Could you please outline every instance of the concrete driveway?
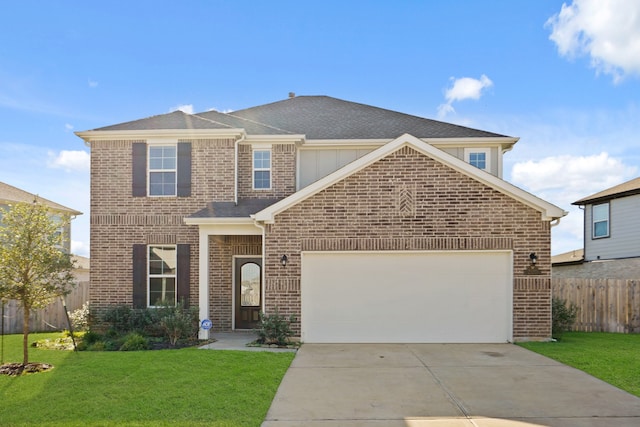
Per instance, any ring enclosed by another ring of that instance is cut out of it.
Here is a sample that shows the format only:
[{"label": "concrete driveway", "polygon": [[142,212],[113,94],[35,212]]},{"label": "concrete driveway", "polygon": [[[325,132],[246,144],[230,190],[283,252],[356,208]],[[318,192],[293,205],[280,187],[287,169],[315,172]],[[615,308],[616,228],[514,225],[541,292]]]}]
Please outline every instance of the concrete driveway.
[{"label": "concrete driveway", "polygon": [[511,344],[306,344],[301,347],[280,386],[262,427],[316,426],[321,427],[353,426],[430,427],[437,426],[460,427],[525,427],[544,426],[575,427],[579,426],[604,427],[640,426],[640,399],[582,372]]}]

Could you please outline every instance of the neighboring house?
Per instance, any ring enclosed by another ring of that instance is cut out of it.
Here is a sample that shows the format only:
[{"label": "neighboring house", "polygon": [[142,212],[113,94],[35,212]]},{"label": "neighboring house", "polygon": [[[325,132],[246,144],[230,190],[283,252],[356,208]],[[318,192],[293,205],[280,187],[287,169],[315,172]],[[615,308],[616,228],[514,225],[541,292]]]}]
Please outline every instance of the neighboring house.
[{"label": "neighboring house", "polygon": [[[22,202],[31,203],[35,201],[47,206],[51,211],[55,218],[56,215],[68,215],[73,218],[83,213],[72,209],[46,199],[34,194],[25,191],[13,186],[0,182],[0,217],[2,214],[2,210],[6,209],[12,204]],[[64,248],[67,253],[70,253],[71,231],[71,225],[70,223],[60,231],[64,234]]]},{"label": "neighboring house", "polygon": [[582,256],[569,259],[561,257],[553,259],[554,277],[570,277],[624,279],[640,279],[640,217],[638,213],[640,209],[640,178],[636,178],[581,199],[572,204],[582,207],[584,214],[584,250],[581,252]]},{"label": "neighboring house", "polygon": [[[324,96],[292,96],[285,100],[229,113],[210,111],[198,114],[175,112],[77,133],[91,149],[91,305],[98,310],[117,303],[141,308],[181,300],[198,307],[201,320],[211,319],[214,332],[256,328],[260,312],[297,316],[293,328],[304,342],[497,342],[550,338],[550,229],[566,212],[502,180],[502,157],[518,139]],[[208,339],[210,331],[202,329],[199,337]]]},{"label": "neighboring house", "polygon": [[[82,213],[5,183],[0,182],[0,218],[5,209],[9,209],[12,204],[23,202],[28,203],[37,202],[47,206],[51,210],[53,217],[64,215],[69,215],[72,219]],[[56,299],[46,308],[34,310],[30,319],[30,331],[43,331],[60,330],[68,327],[62,304]],[[76,267],[73,272],[78,285],[65,297],[67,305],[70,311],[81,307],[83,303],[88,301],[89,285],[89,258],[71,255]],[[5,312],[5,333],[21,333],[23,328],[23,317],[17,300],[9,300],[4,308]],[[71,236],[71,224],[67,225],[59,231],[64,234],[64,250],[70,254]]]}]

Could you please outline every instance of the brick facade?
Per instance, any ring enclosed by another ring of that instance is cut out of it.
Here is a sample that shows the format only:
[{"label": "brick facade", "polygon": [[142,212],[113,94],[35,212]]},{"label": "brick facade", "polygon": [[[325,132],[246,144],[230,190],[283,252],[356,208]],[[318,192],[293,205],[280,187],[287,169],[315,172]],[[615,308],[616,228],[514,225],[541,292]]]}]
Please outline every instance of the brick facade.
[{"label": "brick facade", "polygon": [[[277,215],[274,224],[266,225],[265,296],[267,313],[277,308],[284,315],[295,314],[298,320],[293,329],[300,333],[300,253],[307,250],[513,250],[514,280],[513,334],[515,339],[544,339],[550,337],[550,224],[541,220],[539,212],[408,147],[404,147]],[[132,304],[132,246],[138,244],[190,244],[190,303],[197,307],[199,279],[198,227],[185,225],[183,219],[213,201],[233,201],[235,141],[231,139],[179,139],[192,144],[191,196],[187,197],[132,197],[132,146],[133,140],[91,141],[91,305],[98,309],[115,304]],[[261,236],[209,236],[209,315],[217,330],[230,330],[232,326],[233,256],[262,254]],[[294,144],[272,144],[272,190],[252,191],[252,147],[241,143],[238,147],[238,197],[285,197],[295,192],[296,149]],[[524,276],[530,252],[538,254],[539,276]],[[290,259],[286,268],[280,266],[280,256],[285,253]]]},{"label": "brick facade", "polygon": [[[550,303],[550,225],[542,220],[539,212],[410,148],[405,147],[277,215],[274,224],[266,226],[266,296],[267,312],[277,307],[283,315],[295,314],[300,320],[300,255],[302,250],[472,250],[509,249],[513,251],[514,279],[513,339],[547,339],[550,335],[551,322]],[[539,276],[524,276],[531,251],[538,255]],[[287,254],[289,259],[286,269],[281,268],[279,261],[281,254]],[[294,326],[299,333],[299,322]]]}]

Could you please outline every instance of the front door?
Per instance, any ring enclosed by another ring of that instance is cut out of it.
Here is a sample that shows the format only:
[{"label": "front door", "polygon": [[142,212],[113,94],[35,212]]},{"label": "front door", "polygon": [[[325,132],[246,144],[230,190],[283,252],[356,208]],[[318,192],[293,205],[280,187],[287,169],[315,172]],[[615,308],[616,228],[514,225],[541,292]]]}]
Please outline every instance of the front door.
[{"label": "front door", "polygon": [[235,290],[235,329],[252,329],[258,326],[262,302],[262,291],[261,280],[262,258],[235,258],[235,282],[234,286]]}]

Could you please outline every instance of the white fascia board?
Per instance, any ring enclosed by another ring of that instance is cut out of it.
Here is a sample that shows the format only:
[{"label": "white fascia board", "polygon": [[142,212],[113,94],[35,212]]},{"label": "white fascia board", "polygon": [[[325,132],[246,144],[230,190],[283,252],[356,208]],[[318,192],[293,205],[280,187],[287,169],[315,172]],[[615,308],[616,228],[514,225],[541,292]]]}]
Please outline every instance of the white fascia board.
[{"label": "white fascia board", "polygon": [[326,147],[331,148],[340,147],[344,148],[351,147],[357,147],[361,148],[372,147],[378,147],[390,142],[394,139],[362,139],[364,140],[356,139],[332,139],[326,140],[314,139],[312,140],[305,140],[303,146],[306,148],[317,148]]},{"label": "white fascia board", "polygon": [[398,138],[354,161],[288,197],[251,216],[257,221],[268,223],[273,223],[275,215],[304,200],[314,195],[328,187],[363,169],[404,146],[410,146],[425,155],[491,187],[541,212],[543,220],[550,221],[564,216],[568,213],[554,205],[543,200],[489,173],[481,170],[409,134],[404,134]]},{"label": "white fascia board", "polygon": [[250,218],[243,219],[231,218],[219,219],[221,218],[185,218],[184,221],[186,225],[198,225],[201,234],[214,235],[262,235],[262,229],[256,225],[254,221]]},{"label": "white fascia board", "polygon": [[130,139],[177,138],[189,138],[196,137],[203,138],[207,137],[224,138],[238,138],[244,134],[244,129],[158,129],[154,130],[119,130],[103,131],[95,130],[75,132],[76,135],[84,140],[89,145],[91,141],[97,140]]},{"label": "white fascia board", "polygon": [[281,144],[295,144],[304,141],[305,136],[297,134],[296,135],[281,134],[277,135],[247,135],[245,139],[241,144],[254,144],[267,143],[272,144],[276,143]]},{"label": "white fascia board", "polygon": [[519,141],[519,137],[483,137],[479,138],[422,138],[421,140],[439,148],[452,147],[498,147],[502,148],[503,152],[511,150],[515,144]]},{"label": "white fascia board", "polygon": [[230,224],[247,225],[245,224],[253,225],[254,223],[252,219],[248,217],[242,217],[238,218],[234,217],[221,217],[223,218],[215,217],[184,217],[183,222],[187,225],[201,225],[218,224],[223,225]]}]

